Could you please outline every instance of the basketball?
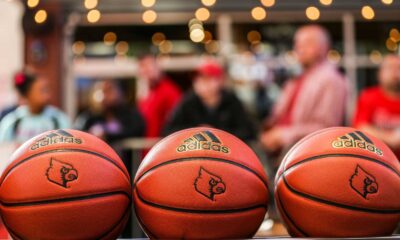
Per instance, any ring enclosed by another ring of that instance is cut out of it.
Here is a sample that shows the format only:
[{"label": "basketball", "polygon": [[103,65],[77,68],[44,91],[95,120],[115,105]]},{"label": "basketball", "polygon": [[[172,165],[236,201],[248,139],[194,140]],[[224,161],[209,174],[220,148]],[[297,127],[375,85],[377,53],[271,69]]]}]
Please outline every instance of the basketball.
[{"label": "basketball", "polygon": [[46,132],[30,140],[21,146],[12,156],[13,160],[2,174],[0,184],[1,215],[4,223],[12,237],[16,239],[115,239],[123,229],[130,212],[131,187],[129,175],[123,163],[112,149],[101,140],[89,134],[74,130],[56,130]]},{"label": "basketball", "polygon": [[318,131],[307,136],[301,140],[287,153],[280,166],[275,181],[275,199],[281,216],[290,234],[299,237],[372,237],[392,234],[400,220],[400,164],[393,153],[383,142],[372,136],[352,128],[336,127]]},{"label": "basketball", "polygon": [[133,196],[136,215],[143,229],[150,238],[168,238],[172,239],[185,238],[193,239],[216,238],[249,238],[254,235],[262,222],[267,211],[268,197],[267,177],[260,162],[254,152],[244,143],[233,135],[220,130],[202,127],[188,129],[177,132],[165,138],[153,147],[141,164],[136,175]]}]

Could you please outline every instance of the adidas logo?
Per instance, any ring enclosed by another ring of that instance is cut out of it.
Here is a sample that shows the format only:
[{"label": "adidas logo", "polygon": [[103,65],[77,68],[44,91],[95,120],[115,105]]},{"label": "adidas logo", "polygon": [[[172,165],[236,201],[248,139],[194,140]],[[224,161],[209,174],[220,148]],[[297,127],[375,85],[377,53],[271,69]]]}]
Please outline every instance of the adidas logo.
[{"label": "adidas logo", "polygon": [[363,133],[359,131],[355,131],[339,137],[334,141],[332,143],[332,147],[337,148],[360,148],[374,153],[380,156],[384,155],[383,154],[382,150],[376,147],[370,139]]},{"label": "adidas logo", "polygon": [[48,134],[42,138],[36,141],[30,148],[31,150],[35,150],[49,145],[67,143],[78,144],[82,144],[82,139],[78,138],[76,138],[71,134],[64,130],[59,130],[53,131]]},{"label": "adidas logo", "polygon": [[198,150],[208,150],[220,152],[228,154],[230,151],[230,149],[222,144],[221,142],[212,132],[208,131],[202,131],[185,140],[184,141],[182,145],[180,145],[177,149],[178,152],[182,152]]}]

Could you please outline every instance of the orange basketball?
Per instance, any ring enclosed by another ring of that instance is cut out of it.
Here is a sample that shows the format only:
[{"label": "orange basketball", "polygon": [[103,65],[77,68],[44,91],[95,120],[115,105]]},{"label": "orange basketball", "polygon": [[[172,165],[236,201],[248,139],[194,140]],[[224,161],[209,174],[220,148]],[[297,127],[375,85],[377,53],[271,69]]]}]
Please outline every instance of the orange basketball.
[{"label": "orange basketball", "polygon": [[262,166],[254,152],[244,143],[233,135],[220,130],[209,128],[193,128],[177,132],[167,137],[153,147],[141,164],[135,178],[135,183],[133,197],[136,214],[143,229],[149,237],[174,239],[183,238],[195,239],[216,238],[248,238],[253,236],[262,222],[267,209],[268,197],[267,179]]},{"label": "orange basketball", "polygon": [[129,215],[131,199],[131,187],[129,175],[122,162],[114,151],[105,143],[99,139],[89,134],[74,130],[56,130],[46,132],[28,141],[17,150],[12,157],[13,161],[2,174],[0,186],[1,215],[6,226],[12,236],[17,239],[115,239],[121,232]]},{"label": "orange basketball", "polygon": [[336,127],[318,131],[307,136],[297,143],[286,155],[278,171],[276,178],[275,198],[277,206],[291,236],[314,237],[363,237],[387,235],[392,234],[400,220],[400,165],[394,154],[383,142],[372,136],[352,128]]}]

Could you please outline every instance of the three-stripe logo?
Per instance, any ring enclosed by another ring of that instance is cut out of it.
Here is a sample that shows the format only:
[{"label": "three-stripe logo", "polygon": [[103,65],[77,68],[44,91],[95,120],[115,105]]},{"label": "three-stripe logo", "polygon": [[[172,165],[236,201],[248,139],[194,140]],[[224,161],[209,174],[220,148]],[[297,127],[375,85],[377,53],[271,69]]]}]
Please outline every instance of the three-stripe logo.
[{"label": "three-stripe logo", "polygon": [[354,131],[341,136],[332,142],[332,147],[337,148],[358,148],[366,150],[374,153],[380,156],[384,155],[383,154],[383,151],[374,145],[374,144],[370,138],[360,131]]},{"label": "three-stripe logo", "polygon": [[177,152],[182,152],[198,150],[209,150],[221,152],[226,154],[230,152],[230,149],[226,146],[223,145],[221,141],[215,134],[210,131],[206,130],[207,131],[202,131],[193,135],[193,136],[188,138],[183,141],[183,144],[177,147]]},{"label": "three-stripe logo", "polygon": [[70,144],[82,144],[83,140],[74,136],[70,133],[65,130],[59,129],[60,130],[55,130],[50,132],[41,138],[34,142],[34,144],[29,148],[32,150],[36,150],[36,149],[50,145],[57,144],[63,144],[61,143]]}]

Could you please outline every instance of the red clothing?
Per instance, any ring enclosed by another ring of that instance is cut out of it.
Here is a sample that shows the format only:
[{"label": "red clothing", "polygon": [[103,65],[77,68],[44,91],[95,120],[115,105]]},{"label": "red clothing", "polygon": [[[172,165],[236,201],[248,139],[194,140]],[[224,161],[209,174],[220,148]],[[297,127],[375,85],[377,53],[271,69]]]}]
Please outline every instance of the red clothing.
[{"label": "red clothing", "polygon": [[[282,118],[287,112],[290,107],[290,124],[280,126],[282,132],[281,139],[286,149],[305,136],[317,130],[329,127],[342,125],[344,117],[347,92],[346,82],[342,75],[338,72],[336,67],[328,62],[324,61],[306,72],[302,77],[304,78],[301,83],[301,89],[297,89],[296,81],[288,81],[285,85],[281,94],[274,108],[272,116],[272,121],[276,121]],[[290,103],[294,106],[289,107]],[[296,95],[295,100],[292,97]]]},{"label": "red clothing", "polygon": [[[362,92],[359,98],[358,102],[357,109],[354,119],[354,125],[368,124],[376,126],[376,127],[388,130],[396,130],[400,131],[400,98],[392,98],[386,95],[381,88],[377,87],[373,87],[366,90]],[[400,157],[400,149],[396,149],[395,153],[398,158]]]},{"label": "red clothing", "polygon": [[146,137],[159,137],[166,121],[169,115],[179,101],[182,94],[179,88],[169,79],[164,77],[160,81],[157,85],[150,89],[148,96],[144,99],[140,100],[138,104],[140,110],[145,120],[146,124]]},{"label": "red clothing", "polygon": [[295,103],[299,93],[301,90],[302,84],[304,81],[304,75],[302,75],[297,78],[298,79],[293,80],[294,82],[293,91],[291,96],[290,97],[286,111],[283,114],[283,115],[279,117],[278,121],[278,125],[285,126],[290,125],[292,120],[292,116]]}]

